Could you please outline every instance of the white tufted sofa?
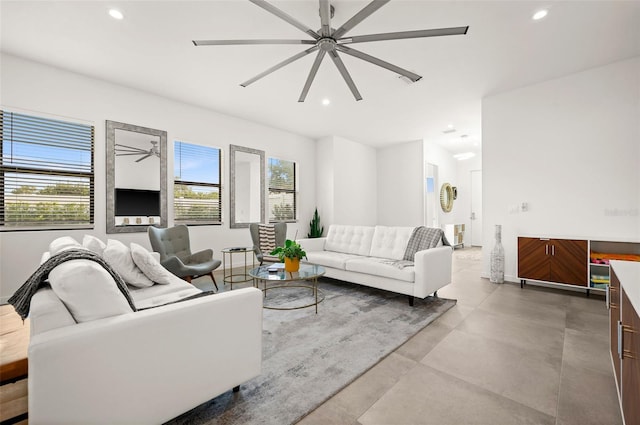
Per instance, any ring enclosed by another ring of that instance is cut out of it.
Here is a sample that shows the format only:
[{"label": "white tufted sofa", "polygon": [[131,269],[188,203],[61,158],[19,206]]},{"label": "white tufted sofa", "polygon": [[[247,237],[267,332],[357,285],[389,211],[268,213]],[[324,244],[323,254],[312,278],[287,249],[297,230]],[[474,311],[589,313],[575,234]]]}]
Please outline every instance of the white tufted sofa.
[{"label": "white tufted sofa", "polygon": [[323,266],[327,270],[324,276],[408,295],[410,304],[413,305],[413,297],[425,298],[451,282],[452,248],[448,246],[441,246],[416,253],[413,266],[401,268],[393,265],[393,261],[402,260],[409,240],[414,228],[410,227],[331,225],[326,238],[304,239],[297,240],[307,252],[307,262]]}]

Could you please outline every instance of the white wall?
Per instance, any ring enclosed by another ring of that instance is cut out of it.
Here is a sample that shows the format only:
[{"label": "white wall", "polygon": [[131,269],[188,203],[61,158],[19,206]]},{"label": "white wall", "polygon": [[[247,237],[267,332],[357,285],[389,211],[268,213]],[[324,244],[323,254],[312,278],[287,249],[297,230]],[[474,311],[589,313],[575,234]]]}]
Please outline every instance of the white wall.
[{"label": "white wall", "polygon": [[423,168],[423,145],[422,141],[411,142],[393,145],[378,149],[377,154],[378,180],[378,224],[390,226],[418,226],[423,224],[424,218],[425,175]]},{"label": "white wall", "polygon": [[[173,167],[173,140],[182,140],[223,148],[223,226],[199,226],[190,228],[191,242],[193,250],[213,248],[216,257],[220,258],[220,248],[231,246],[252,244],[248,229],[229,229],[228,222],[228,148],[230,144],[265,150],[267,157],[290,158],[298,163],[299,195],[298,200],[299,222],[288,226],[288,236],[292,238],[296,231],[306,235],[316,202],[316,180],[315,141],[301,136],[110,83],[3,54],[1,58],[1,90],[0,97],[3,108],[66,117],[93,123],[95,127],[95,229],[88,231],[0,232],[0,301],[5,301],[28,277],[38,265],[41,253],[46,250],[50,241],[57,237],[69,234],[80,240],[85,232],[106,239],[105,204],[105,119],[168,131],[168,168],[171,179]],[[146,233],[108,235],[127,243],[132,241],[150,247]],[[169,179],[169,191],[172,192],[173,184]],[[168,219],[174,219],[171,211]]]},{"label": "white wall", "polygon": [[329,224],[346,224],[373,225],[377,224],[377,185],[376,150],[371,147],[336,136],[332,136],[317,141],[317,189],[318,209],[322,224],[327,232]]},{"label": "white wall", "polygon": [[458,212],[462,209],[459,203],[455,201],[451,212],[445,213],[440,206],[439,197],[440,189],[444,183],[449,183],[453,186],[458,186],[458,161],[454,159],[452,153],[436,143],[425,140],[423,144],[424,154],[423,162],[438,165],[438,174],[436,192],[436,199],[438,203],[437,211],[439,212],[439,223],[441,228],[445,224],[460,224],[457,222]]},{"label": "white wall", "polygon": [[325,230],[325,237],[330,224],[335,223],[334,216],[334,171],[333,162],[334,150],[333,137],[327,137],[317,141],[316,146],[316,168],[317,172],[316,179],[316,195],[317,207],[321,225]]},{"label": "white wall", "polygon": [[464,243],[467,247],[471,246],[471,202],[472,198],[471,171],[482,169],[482,164],[481,155],[477,155],[467,160],[457,161],[457,169],[456,186],[458,189],[458,194],[457,198],[454,202],[454,212],[453,219],[460,224],[465,224]]},{"label": "white wall", "polygon": [[[483,151],[484,272],[488,274],[490,249],[494,244],[494,224],[503,224],[502,239],[505,250],[505,277],[509,280],[517,280],[517,235],[613,239],[640,239],[640,57],[631,60],[619,62],[485,98],[482,103]],[[522,202],[528,202],[529,212],[509,213],[510,209]]]}]

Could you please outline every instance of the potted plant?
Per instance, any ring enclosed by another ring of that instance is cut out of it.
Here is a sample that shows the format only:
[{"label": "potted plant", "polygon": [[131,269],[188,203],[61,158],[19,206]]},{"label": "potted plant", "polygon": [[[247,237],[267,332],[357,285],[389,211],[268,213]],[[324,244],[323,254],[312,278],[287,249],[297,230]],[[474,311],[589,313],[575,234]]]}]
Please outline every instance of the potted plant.
[{"label": "potted plant", "polygon": [[322,237],[322,236],[324,229],[325,228],[320,225],[320,219],[317,208],[316,207],[314,215],[310,223],[310,231],[307,236],[309,238],[318,238]]},{"label": "potted plant", "polygon": [[285,266],[285,271],[290,272],[297,272],[299,269],[299,264],[301,259],[306,257],[306,253],[298,243],[293,240],[286,239],[284,246],[280,246],[274,249],[270,254],[278,256],[280,262],[284,262]]}]

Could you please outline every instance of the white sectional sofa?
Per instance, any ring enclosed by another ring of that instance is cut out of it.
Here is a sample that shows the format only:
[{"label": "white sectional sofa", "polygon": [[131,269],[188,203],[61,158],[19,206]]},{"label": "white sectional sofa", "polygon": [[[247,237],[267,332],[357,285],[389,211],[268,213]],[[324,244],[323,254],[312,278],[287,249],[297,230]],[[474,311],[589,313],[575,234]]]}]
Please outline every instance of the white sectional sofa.
[{"label": "white sectional sofa", "polygon": [[414,297],[425,298],[451,282],[452,250],[450,246],[441,246],[416,252],[414,264],[406,267],[400,267],[393,262],[402,260],[414,227],[330,225],[326,238],[302,239],[298,240],[307,253],[307,262],[324,266],[326,270],[325,276],[407,295],[412,306]]},{"label": "white sectional sofa", "polygon": [[[131,297],[138,310],[85,321],[78,323],[75,309],[62,301],[53,289],[60,291],[59,287],[43,287],[32,297],[30,309],[31,336],[29,348],[29,423],[34,424],[140,424],[163,423],[231,389],[237,390],[241,384],[260,374],[262,355],[262,294],[258,289],[249,288],[200,297],[144,310],[139,309],[178,300],[202,292],[188,283],[177,278],[167,283],[141,288],[129,287]],[[71,276],[70,270],[82,266],[72,260],[56,267],[67,270],[53,271],[48,275],[63,281],[81,281],[81,276]],[[97,288],[98,283],[87,273],[86,286]]]}]

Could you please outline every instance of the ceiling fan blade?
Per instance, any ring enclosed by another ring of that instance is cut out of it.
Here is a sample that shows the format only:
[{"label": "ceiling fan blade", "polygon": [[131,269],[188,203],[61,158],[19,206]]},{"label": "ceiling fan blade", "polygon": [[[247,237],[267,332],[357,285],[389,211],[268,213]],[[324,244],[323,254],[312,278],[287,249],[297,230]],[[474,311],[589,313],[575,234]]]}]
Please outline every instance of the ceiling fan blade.
[{"label": "ceiling fan blade", "polygon": [[328,0],[319,0],[320,11],[321,23],[321,35],[324,37],[329,37],[331,32],[330,17],[330,5]]},{"label": "ceiling fan blade", "polygon": [[391,0],[374,0],[366,6],[360,11],[346,22],[333,33],[332,37],[336,39],[341,37],[350,30],[372,14]]},{"label": "ceiling fan blade", "polygon": [[434,29],[410,31],[365,35],[341,38],[337,41],[341,44],[345,44],[386,40],[392,40],[413,38],[432,37],[454,35],[463,35],[467,33],[469,26],[457,27]]},{"label": "ceiling fan blade", "polygon": [[279,44],[315,44],[315,40],[301,40],[279,39],[247,39],[245,40],[191,40],[195,46],[228,45],[260,45],[264,44],[268,45]]},{"label": "ceiling fan blade", "polygon": [[321,49],[316,57],[302,91],[300,96],[298,102],[303,102],[306,98],[307,94],[314,79],[321,63],[327,51]]},{"label": "ceiling fan blade", "polygon": [[340,45],[336,45],[336,48],[340,51],[344,53],[368,62],[386,69],[411,79],[414,83],[422,78],[421,76],[409,71],[387,62],[357,50],[344,46]]},{"label": "ceiling fan blade", "polygon": [[332,59],[355,98],[358,101],[362,100],[362,97],[359,92],[354,82],[341,59],[338,54],[335,50],[331,50],[329,53]]},{"label": "ceiling fan blade", "polygon": [[145,159],[154,155],[150,153],[146,155],[147,156],[142,157],[134,162],[137,162],[135,163],[140,162]]},{"label": "ceiling fan blade", "polygon": [[121,152],[121,154],[141,154],[146,153],[149,151],[144,149],[125,145],[117,144],[116,143],[115,148],[116,152]]},{"label": "ceiling fan blade", "polygon": [[311,53],[318,50],[318,46],[314,46],[289,58],[277,64],[263,72],[252,78],[240,84],[242,87],[246,87],[250,84],[283,67]]},{"label": "ceiling fan blade", "polygon": [[273,14],[306,33],[315,39],[321,38],[320,35],[310,28],[297,20],[283,11],[277,8],[264,0],[248,0],[256,5]]}]

